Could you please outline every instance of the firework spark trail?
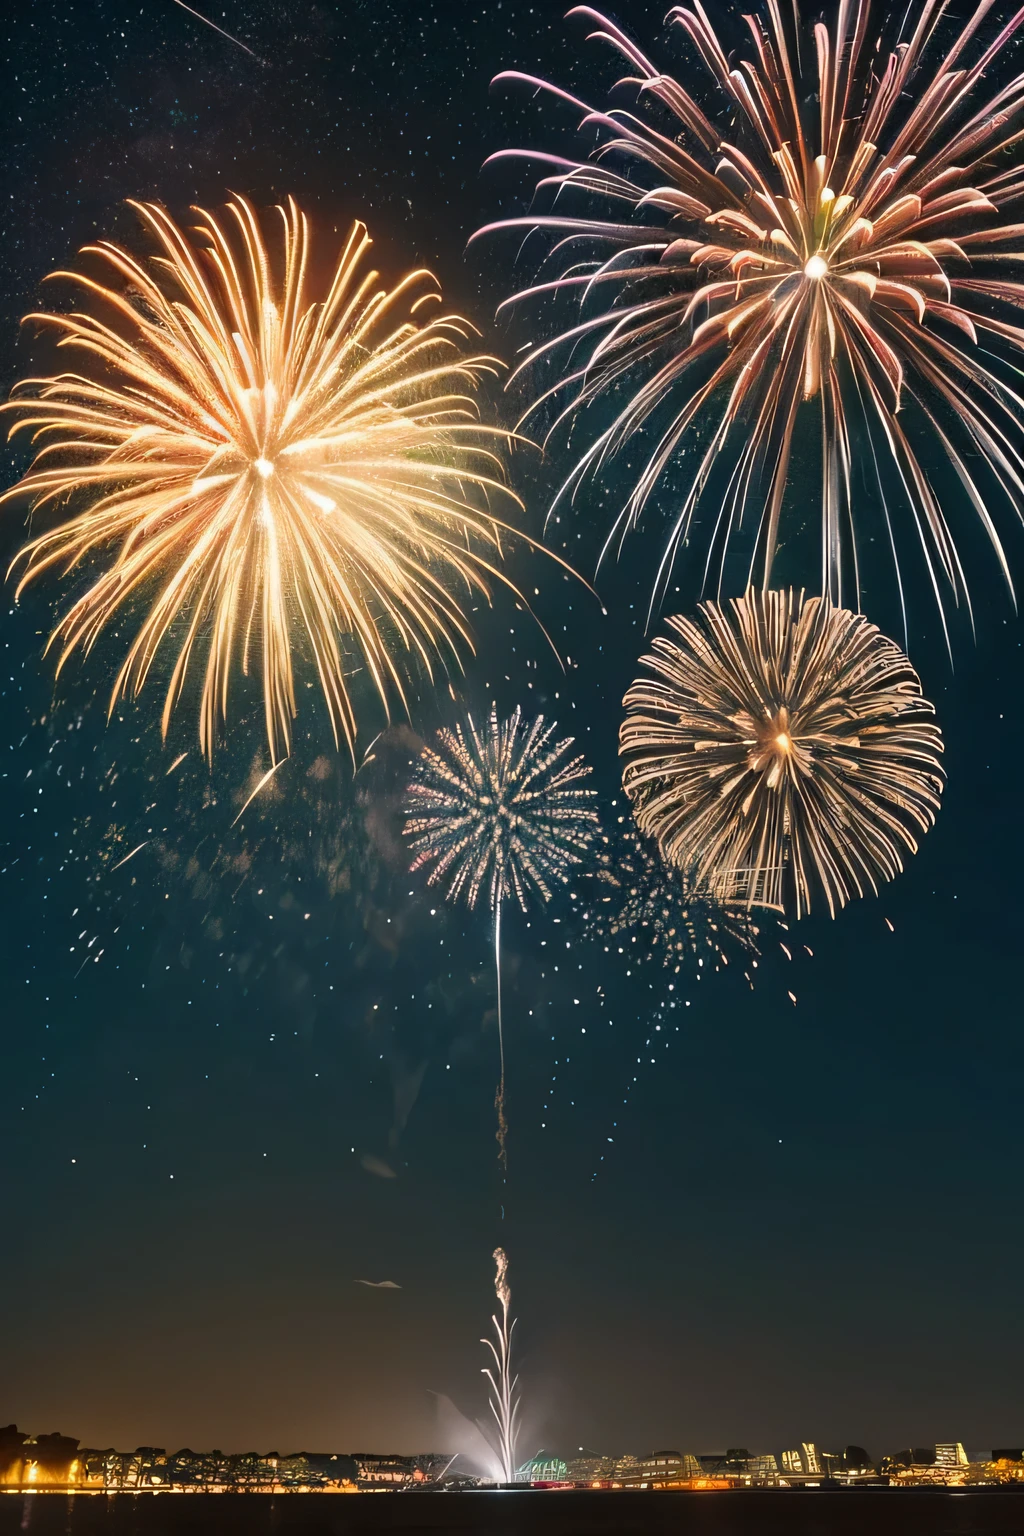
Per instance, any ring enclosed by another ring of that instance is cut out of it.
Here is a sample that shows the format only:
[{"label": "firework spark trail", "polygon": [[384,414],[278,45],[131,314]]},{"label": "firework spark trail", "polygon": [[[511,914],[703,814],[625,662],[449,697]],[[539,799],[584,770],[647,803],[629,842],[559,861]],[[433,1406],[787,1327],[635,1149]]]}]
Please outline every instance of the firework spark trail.
[{"label": "firework spark trail", "polygon": [[917,852],[917,837],[935,823],[944,781],[941,734],[912,666],[902,652],[863,617],[792,591],[750,592],[726,609],[703,603],[698,619],[671,618],[672,637],[658,637],[642,664],[652,672],[628,689],[620,735],[624,786],[641,831],[656,839],[665,857],[688,869],[722,901],[806,912],[820,892],[831,913],[901,872],[905,854]]},{"label": "firework spark trail", "polygon": [[501,901],[499,897],[494,909],[494,943],[497,1015],[500,1071],[495,1103],[498,1127],[497,1134],[499,1153],[503,1166],[507,1168],[507,1139],[508,1127],[505,1103],[505,1055],[502,1008],[501,947],[500,937],[501,929]]},{"label": "firework spark trail", "polygon": [[516,1320],[510,1318],[510,1290],[507,1277],[508,1261],[505,1251],[499,1246],[492,1254],[496,1264],[495,1292],[500,1305],[500,1314],[491,1315],[496,1340],[484,1338],[480,1341],[490,1350],[494,1364],[482,1370],[490,1385],[489,1403],[498,1431],[498,1451],[503,1483],[512,1483],[515,1477],[519,1411],[518,1376],[512,1372],[512,1340]]},{"label": "firework spark trail", "polygon": [[261,777],[247,798],[231,824],[232,829],[239,822],[252,802],[275,775],[280,764],[281,759],[273,764]]},{"label": "firework spark trail", "polygon": [[353,225],[323,303],[307,298],[312,243],[307,220],[292,200],[279,210],[284,264],[278,272],[253,207],[236,197],[222,222],[199,209],[199,231],[186,233],[156,204],[132,204],[163,254],[148,263],[105,241],[84,250],[116,274],[114,287],[68,272],[106,314],[31,315],[60,334],[60,345],[102,367],[95,380],[78,373],[25,381],[5,406],[42,445],[30,473],[2,496],[27,498],[35,513],[76,500],[82,509],[35,537],[22,549],[19,589],[54,566],[69,571],[111,550],[113,556],[60,621],[50,641],[60,645],[59,669],[137,602],[144,612],[110,696],[139,695],[159,654],[174,659],[163,710],[164,734],[193,668],[203,668],[199,736],[207,756],[228,713],[229,688],[236,671],[260,676],[271,760],[288,755],[296,706],[295,651],[312,660],[335,736],[354,754],[359,720],[347,679],[354,652],[386,712],[394,696],[405,711],[408,665],[429,677],[471,648],[466,596],[488,596],[494,580],[516,592],[499,567],[509,527],[493,514],[488,498],[520,505],[505,485],[498,449],[509,435],[479,423],[476,393],[481,377],[500,366],[495,359],[463,350],[471,327],[455,314],[420,321],[421,307],[441,297],[429,272],[413,270],[388,292],[364,261],[371,242],[362,224]]},{"label": "firework spark trail", "polygon": [[[677,553],[702,522],[711,527],[704,577],[722,586],[726,556],[744,525],[756,533],[746,578],[768,587],[784,527],[793,451],[810,404],[819,418],[806,440],[821,444],[821,591],[841,606],[860,606],[862,550],[874,535],[891,554],[906,633],[902,559],[908,548],[922,554],[944,626],[948,599],[970,601],[960,546],[946,515],[955,502],[923,468],[917,443],[937,446],[961,492],[958,516],[972,508],[1012,592],[1008,559],[986,503],[992,489],[1019,514],[1024,504],[1024,399],[1018,383],[1024,354],[1024,286],[1012,271],[1024,261],[1017,207],[1024,199],[1024,73],[989,94],[982,86],[1024,27],[1022,8],[989,41],[982,27],[993,0],[979,0],[964,23],[952,22],[943,0],[886,10],[879,0],[848,0],[830,27],[813,25],[814,47],[800,49],[801,16],[769,0],[765,14],[745,18],[756,51],[735,66],[702,7],[674,6],[668,19],[695,51],[725,108],[714,123],[680,81],[658,69],[617,25],[586,5],[570,11],[593,24],[592,35],[625,59],[637,106],[596,110],[559,87],[513,70],[498,76],[566,104],[597,144],[587,159],[508,149],[496,156],[540,163],[539,211],[485,227],[549,234],[548,270],[506,304],[558,295],[579,297],[579,321],[531,350],[515,373],[536,378],[530,414],[550,401],[559,407],[554,427],[575,422],[602,395],[614,399],[614,419],[594,436],[555,498],[552,511],[639,433],[655,444],[605,544],[603,554],[634,525],[669,466],[693,444],[699,459],[672,520],[651,603],[665,594]],[[853,507],[852,466],[870,467],[881,496],[877,523]],[[817,101],[816,121],[806,121],[806,100]],[[696,515],[706,495],[711,524]]]},{"label": "firework spark trail", "polygon": [[131,850],[132,851],[111,867],[110,874],[119,869],[138,853],[143,848],[147,846],[149,840],[147,839]]},{"label": "firework spark trail", "polygon": [[[692,1002],[683,992],[709,975],[728,969],[734,960],[752,989],[759,963],[761,931],[745,907],[721,902],[708,884],[695,881],[692,870],[665,861],[655,841],[639,832],[631,815],[618,817],[617,826],[602,839],[598,857],[588,877],[575,882],[573,901],[578,919],[591,941],[598,943],[605,954],[621,956],[631,982],[630,999],[644,982],[651,997],[651,1014],[630,1048],[645,1051],[632,1060],[621,1103],[627,1107],[641,1067],[661,1065],[650,1051],[667,1051]],[[604,987],[597,987],[597,1009],[606,1008]],[[602,1152],[591,1178],[595,1179],[607,1154]],[[615,1136],[605,1131],[603,1145],[614,1143]],[[617,1132],[619,1121],[611,1120],[610,1131]]]},{"label": "firework spark trail", "polygon": [[573,738],[554,741],[555,724],[546,725],[542,715],[526,726],[519,710],[500,723],[493,705],[485,731],[478,731],[473,721],[439,732],[435,749],[425,748],[417,762],[407,795],[405,829],[413,856],[411,871],[429,866],[428,883],[445,885],[448,900],[463,899],[472,911],[484,891],[493,917],[501,1072],[496,1098],[500,1160],[506,1168],[505,1064],[501,988],[501,911],[504,900],[514,896],[524,912],[530,893],[550,901],[554,885],[568,885],[570,873],[588,854],[599,822],[592,804],[596,792],[579,786],[590,771],[581,756],[565,760]]}]

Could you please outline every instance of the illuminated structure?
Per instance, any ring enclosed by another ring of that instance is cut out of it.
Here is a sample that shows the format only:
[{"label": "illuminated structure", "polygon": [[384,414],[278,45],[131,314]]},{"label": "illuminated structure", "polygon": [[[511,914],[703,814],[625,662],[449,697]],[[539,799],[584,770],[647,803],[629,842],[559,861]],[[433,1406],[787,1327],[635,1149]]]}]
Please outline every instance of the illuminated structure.
[{"label": "illuminated structure", "polygon": [[819,1459],[817,1447],[812,1443],[804,1442],[799,1449],[783,1450],[780,1457],[781,1468],[782,1472],[820,1476],[822,1469]]},{"label": "illuminated structure", "polygon": [[699,1459],[701,1472],[704,1476],[729,1480],[730,1484],[737,1487],[770,1486],[777,1484],[779,1477],[779,1467],[775,1456],[770,1453],[752,1455],[746,1448],[731,1448],[721,1455],[702,1455]]},{"label": "illuminated structure", "polygon": [[82,1465],[78,1449],[78,1440],[56,1433],[31,1437],[19,1432],[15,1424],[0,1428],[0,1487],[56,1488],[77,1485],[82,1480]]},{"label": "illuminated structure", "polygon": [[548,1484],[565,1482],[569,1479],[568,1465],[565,1460],[551,1452],[542,1450],[515,1471],[514,1482],[526,1484]]},{"label": "illuminated structure", "polygon": [[566,1458],[566,1478],[578,1486],[610,1486],[616,1470],[617,1460],[614,1456],[584,1452],[581,1447],[578,1454]]},{"label": "illuminated structure", "polygon": [[637,1459],[634,1466],[622,1476],[621,1483],[623,1487],[660,1488],[683,1487],[689,1479],[703,1477],[704,1471],[699,1458],[692,1454],[673,1451],[657,1451]]},{"label": "illuminated structure", "polygon": [[[59,1434],[27,1436],[11,1425],[0,1429],[0,1492],[48,1492],[128,1494],[335,1493],[406,1491],[442,1486],[452,1489],[479,1487],[482,1479],[457,1473],[451,1456],[369,1453],[232,1453],[139,1447],[132,1452],[78,1447],[78,1441]],[[584,1452],[569,1457],[543,1449],[517,1468],[508,1481],[535,1487],[652,1491],[704,1491],[881,1484],[902,1487],[974,1488],[1024,1485],[1024,1451],[1019,1447],[967,1454],[960,1442],[900,1450],[884,1457],[880,1474],[866,1450],[854,1444],[833,1452],[807,1442],[772,1454],[733,1448],[715,1455],[665,1451],[615,1456]]]}]

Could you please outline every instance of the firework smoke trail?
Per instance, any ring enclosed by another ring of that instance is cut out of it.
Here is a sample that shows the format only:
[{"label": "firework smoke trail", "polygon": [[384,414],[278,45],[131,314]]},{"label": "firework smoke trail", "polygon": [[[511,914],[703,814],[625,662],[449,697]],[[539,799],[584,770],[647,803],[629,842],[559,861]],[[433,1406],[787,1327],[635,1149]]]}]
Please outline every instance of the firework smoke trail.
[{"label": "firework smoke trail", "polygon": [[500,896],[495,907],[494,940],[497,1014],[500,1068],[499,1083],[495,1100],[498,1123],[497,1137],[499,1144],[499,1155],[503,1168],[507,1170],[507,1135],[508,1127],[505,1109],[505,1061],[502,1008],[500,928],[501,922],[501,902]]},{"label": "firework smoke trail", "polygon": [[510,1317],[510,1289],[507,1278],[508,1258],[503,1248],[497,1247],[493,1255],[496,1265],[495,1290],[501,1311],[491,1316],[496,1341],[486,1338],[480,1340],[490,1350],[494,1364],[482,1370],[490,1385],[489,1403],[497,1426],[499,1441],[498,1452],[503,1482],[510,1483],[514,1480],[519,1417],[518,1374],[513,1374],[511,1355],[515,1319]]}]

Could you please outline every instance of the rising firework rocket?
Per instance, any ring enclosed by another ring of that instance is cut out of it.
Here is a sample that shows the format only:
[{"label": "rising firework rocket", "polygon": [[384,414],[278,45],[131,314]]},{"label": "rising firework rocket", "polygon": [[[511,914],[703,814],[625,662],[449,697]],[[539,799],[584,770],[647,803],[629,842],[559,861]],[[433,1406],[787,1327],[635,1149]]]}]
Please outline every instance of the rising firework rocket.
[{"label": "rising firework rocket", "polygon": [[501,1311],[491,1316],[495,1339],[481,1339],[493,1356],[493,1366],[482,1369],[490,1385],[489,1402],[498,1432],[498,1452],[503,1483],[511,1483],[515,1477],[519,1411],[518,1376],[512,1370],[512,1339],[516,1319],[510,1319],[510,1290],[507,1279],[508,1261],[505,1251],[499,1247],[493,1253],[496,1265],[495,1290]]}]

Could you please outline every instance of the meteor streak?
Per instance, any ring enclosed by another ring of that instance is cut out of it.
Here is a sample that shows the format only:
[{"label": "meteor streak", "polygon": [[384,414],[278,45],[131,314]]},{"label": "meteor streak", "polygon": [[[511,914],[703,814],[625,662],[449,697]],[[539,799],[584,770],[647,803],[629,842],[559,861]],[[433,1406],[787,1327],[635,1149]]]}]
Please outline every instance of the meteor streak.
[{"label": "meteor streak", "polygon": [[174,0],[174,3],[213,29],[226,39],[235,44],[256,59],[260,58],[252,49],[208,18],[184,3],[184,0]]}]

